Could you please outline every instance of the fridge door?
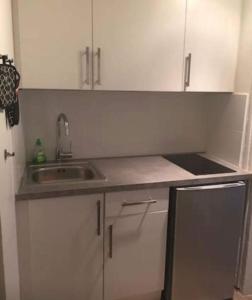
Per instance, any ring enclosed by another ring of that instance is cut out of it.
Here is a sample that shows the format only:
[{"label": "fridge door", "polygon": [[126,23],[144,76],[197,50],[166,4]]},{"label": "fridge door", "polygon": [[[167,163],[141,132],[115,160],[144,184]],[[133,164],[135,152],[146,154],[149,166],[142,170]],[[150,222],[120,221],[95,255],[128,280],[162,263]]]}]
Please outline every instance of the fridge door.
[{"label": "fridge door", "polygon": [[239,243],[241,236],[246,194],[246,187],[244,182],[238,182],[236,183],[176,189],[175,210],[175,229],[173,255],[172,283],[171,300],[220,300],[232,298],[235,282]]}]

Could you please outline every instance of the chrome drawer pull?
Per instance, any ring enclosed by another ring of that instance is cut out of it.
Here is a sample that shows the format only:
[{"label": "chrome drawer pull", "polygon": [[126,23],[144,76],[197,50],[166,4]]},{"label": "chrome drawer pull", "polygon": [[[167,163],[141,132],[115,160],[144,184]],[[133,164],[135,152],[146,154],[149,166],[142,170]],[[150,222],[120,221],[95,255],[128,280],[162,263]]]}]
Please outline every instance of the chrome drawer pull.
[{"label": "chrome drawer pull", "polygon": [[101,201],[97,201],[97,235],[100,236],[101,234]]},{"label": "chrome drawer pull", "polygon": [[126,201],[122,203],[123,208],[124,207],[129,206],[144,205],[148,205],[157,203],[157,200],[144,200],[144,201],[128,202]]},{"label": "chrome drawer pull", "polygon": [[112,258],[113,256],[113,225],[109,225],[109,258]]}]

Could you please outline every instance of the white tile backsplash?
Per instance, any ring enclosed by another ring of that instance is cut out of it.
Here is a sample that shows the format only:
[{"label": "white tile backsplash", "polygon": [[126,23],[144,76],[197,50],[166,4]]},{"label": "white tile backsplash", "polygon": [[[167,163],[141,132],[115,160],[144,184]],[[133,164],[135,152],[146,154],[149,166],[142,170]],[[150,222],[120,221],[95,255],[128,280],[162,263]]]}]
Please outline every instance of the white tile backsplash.
[{"label": "white tile backsplash", "polygon": [[28,161],[32,156],[34,143],[37,137],[42,138],[49,159],[54,159],[56,143],[56,120],[59,113],[65,112],[70,122],[70,136],[73,147],[74,158],[109,157],[113,156],[144,155],[185,152],[197,152],[206,151],[211,155],[235,165],[241,163],[243,156],[242,141],[245,136],[245,118],[247,106],[247,95],[188,93],[161,93],[139,92],[99,92],[77,91],[29,90],[23,90],[21,94],[22,114],[25,131],[25,142]]},{"label": "white tile backsplash", "polygon": [[244,148],[245,146],[243,142],[245,138],[246,119],[248,107],[248,99],[247,95],[217,94],[215,95],[210,95],[208,103],[208,119],[207,142],[206,146],[207,152],[211,155],[228,162],[237,166],[241,166],[244,158]]},{"label": "white tile backsplash", "polygon": [[73,147],[74,158],[120,156],[165,153],[182,152],[205,151],[206,139],[206,103],[204,94],[180,93],[115,92],[60,91],[38,90],[23,90],[21,94],[22,112],[25,129],[25,139],[27,151],[27,158],[31,159],[33,146],[36,138],[39,137],[43,139],[49,159],[54,159],[56,138],[56,120],[59,113],[64,112],[69,119],[71,136]]}]

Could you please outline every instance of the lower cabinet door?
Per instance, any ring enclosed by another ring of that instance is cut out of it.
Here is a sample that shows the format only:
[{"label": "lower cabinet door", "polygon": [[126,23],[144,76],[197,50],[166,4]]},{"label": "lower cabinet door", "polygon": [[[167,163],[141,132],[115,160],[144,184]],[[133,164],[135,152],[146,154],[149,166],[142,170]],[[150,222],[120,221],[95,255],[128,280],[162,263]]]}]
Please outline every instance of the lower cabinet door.
[{"label": "lower cabinet door", "polygon": [[148,212],[148,205],[144,213],[130,214],[127,215],[123,214],[105,218],[105,259],[104,274],[105,300],[131,299],[138,300],[160,300],[162,291],[164,287],[165,259],[166,251],[167,211],[154,211]]},{"label": "lower cabinet door", "polygon": [[103,195],[85,195],[81,196],[45,199],[20,202],[17,206],[19,250],[20,261],[21,287],[22,300],[102,300],[103,294],[103,222],[101,218],[103,217]]}]

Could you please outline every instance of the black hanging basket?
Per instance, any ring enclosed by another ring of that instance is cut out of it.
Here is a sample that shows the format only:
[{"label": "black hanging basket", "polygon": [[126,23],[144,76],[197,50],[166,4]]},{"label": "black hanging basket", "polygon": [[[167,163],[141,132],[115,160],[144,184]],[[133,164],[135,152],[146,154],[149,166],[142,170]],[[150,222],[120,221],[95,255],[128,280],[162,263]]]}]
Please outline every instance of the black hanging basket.
[{"label": "black hanging basket", "polygon": [[19,124],[19,108],[18,93],[17,93],[20,81],[20,75],[13,64],[13,60],[8,59],[8,55],[0,55],[0,109],[5,110],[7,121],[9,126],[12,127]]}]

